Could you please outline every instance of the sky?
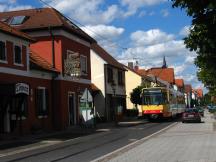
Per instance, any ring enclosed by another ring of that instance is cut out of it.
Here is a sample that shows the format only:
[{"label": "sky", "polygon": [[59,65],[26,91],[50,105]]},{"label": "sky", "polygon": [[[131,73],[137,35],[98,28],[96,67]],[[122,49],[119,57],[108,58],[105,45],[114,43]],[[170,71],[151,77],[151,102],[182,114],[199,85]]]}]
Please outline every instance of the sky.
[{"label": "sky", "polygon": [[[186,84],[192,84],[193,88],[203,88],[203,84],[197,80],[196,73],[197,69],[194,64],[195,52],[191,52],[185,47],[183,39],[188,35],[191,24],[191,18],[186,15],[185,11],[177,8],[172,8],[172,2],[169,0],[42,0],[52,6],[73,20],[73,22],[79,26],[90,35],[115,58],[120,62],[126,64],[130,61],[134,62],[138,62],[139,67],[147,69],[153,67],[161,67],[164,55],[166,57],[167,65],[174,68],[176,78],[183,78]],[[33,8],[44,7],[45,5],[38,0],[0,0],[0,12],[12,10],[16,10]]]}]

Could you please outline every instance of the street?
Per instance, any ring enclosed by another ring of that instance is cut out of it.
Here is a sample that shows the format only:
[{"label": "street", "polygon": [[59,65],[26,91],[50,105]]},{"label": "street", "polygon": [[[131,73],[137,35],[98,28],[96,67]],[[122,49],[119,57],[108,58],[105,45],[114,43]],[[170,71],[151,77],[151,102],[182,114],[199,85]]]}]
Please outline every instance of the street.
[{"label": "street", "polygon": [[104,161],[119,162],[125,161],[129,162],[133,161],[160,162],[216,162],[216,141],[215,137],[216,134],[215,119],[212,114],[209,114],[206,110],[206,114],[204,118],[202,123],[179,123],[173,127],[164,132],[153,137],[134,148],[124,152],[125,151],[121,150],[122,154],[120,154],[117,152],[96,160],[98,161]]},{"label": "street", "polygon": [[[27,151],[29,146],[24,152],[18,152],[8,156],[4,156],[4,153],[0,152],[1,156],[0,161],[3,162],[16,162],[20,161],[29,162],[34,162],[41,161],[39,162],[58,161],[78,161],[82,162],[87,161],[91,161],[95,159],[105,155],[113,151],[123,147],[131,143],[138,141],[144,137],[148,136],[170,125],[175,124],[175,122],[150,123],[149,123],[148,122],[143,124],[131,127],[126,127],[114,128],[105,132],[95,134],[88,136],[70,140],[49,146]],[[55,142],[56,138],[54,141]]]},{"label": "street", "polygon": [[55,144],[57,139],[50,139],[50,143],[54,142],[54,144],[49,146],[42,146],[41,148],[33,149],[26,147],[26,150],[8,155],[4,152],[0,152],[1,156],[0,161],[3,162],[46,162],[50,161],[54,162],[61,161],[63,162],[78,161],[82,162],[89,161],[99,162],[106,161],[116,162],[121,161],[129,161],[164,162],[198,162],[212,162],[216,161],[216,141],[215,136],[216,134],[215,119],[212,114],[206,111],[201,123],[181,123],[181,121],[173,121],[171,122],[167,121],[151,123],[149,122],[143,123],[139,125],[128,127],[114,127],[103,132],[90,135],[74,139],[71,139],[61,142]]}]

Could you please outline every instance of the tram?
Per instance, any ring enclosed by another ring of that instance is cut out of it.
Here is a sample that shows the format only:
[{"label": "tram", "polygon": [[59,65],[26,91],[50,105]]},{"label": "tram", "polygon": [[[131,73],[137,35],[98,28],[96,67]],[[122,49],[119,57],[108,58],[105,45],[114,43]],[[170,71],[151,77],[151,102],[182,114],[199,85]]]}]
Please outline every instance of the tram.
[{"label": "tram", "polygon": [[154,119],[169,118],[175,117],[175,116],[179,115],[185,111],[185,105],[184,94],[180,92],[173,89],[168,88],[164,87],[152,87],[150,88],[143,88],[142,91],[141,95],[142,99],[142,106],[141,104],[142,112],[143,116],[145,116],[150,120]]}]

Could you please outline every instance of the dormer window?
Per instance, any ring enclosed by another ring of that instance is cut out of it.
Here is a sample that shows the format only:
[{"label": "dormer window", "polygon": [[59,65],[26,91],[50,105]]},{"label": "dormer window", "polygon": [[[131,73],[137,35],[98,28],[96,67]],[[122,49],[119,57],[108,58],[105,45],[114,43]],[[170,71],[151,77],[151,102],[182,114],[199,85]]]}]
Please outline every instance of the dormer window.
[{"label": "dormer window", "polygon": [[7,60],[5,46],[5,42],[1,41],[0,42],[0,61],[6,61]]},{"label": "dormer window", "polygon": [[15,16],[14,18],[13,16],[9,23],[9,25],[19,25],[23,23],[27,18],[27,16]]},{"label": "dormer window", "polygon": [[14,47],[14,63],[17,64],[22,64],[22,56],[21,47],[16,45]]}]

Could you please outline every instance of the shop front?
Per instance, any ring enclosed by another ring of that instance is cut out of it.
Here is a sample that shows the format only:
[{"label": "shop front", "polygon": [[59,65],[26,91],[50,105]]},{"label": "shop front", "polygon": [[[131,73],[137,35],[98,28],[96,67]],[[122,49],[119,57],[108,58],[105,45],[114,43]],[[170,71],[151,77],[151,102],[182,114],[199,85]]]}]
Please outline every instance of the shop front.
[{"label": "shop front", "polygon": [[23,132],[22,121],[26,118],[27,114],[28,101],[29,91],[29,85],[25,83],[6,84],[2,83],[4,84],[0,84],[0,133],[10,133],[17,132],[21,133]]}]

